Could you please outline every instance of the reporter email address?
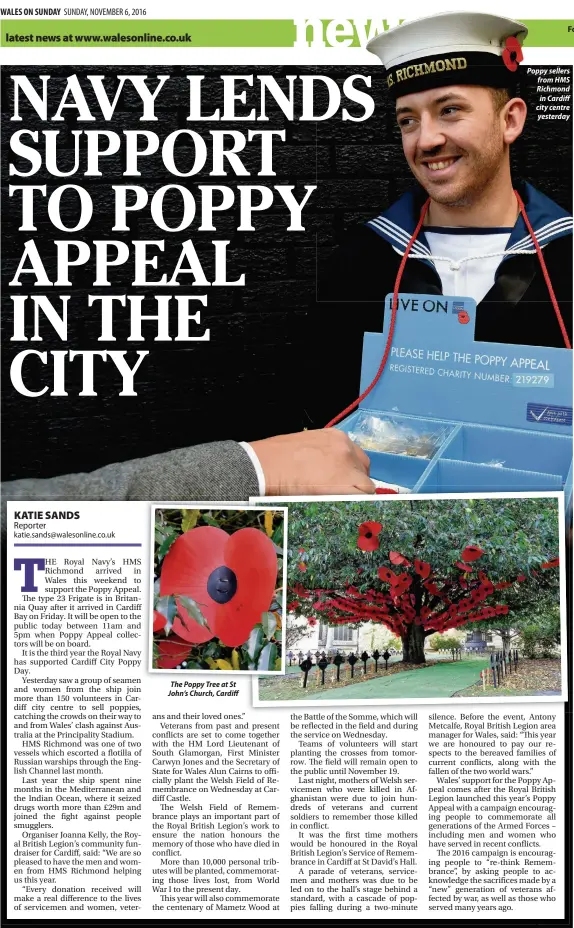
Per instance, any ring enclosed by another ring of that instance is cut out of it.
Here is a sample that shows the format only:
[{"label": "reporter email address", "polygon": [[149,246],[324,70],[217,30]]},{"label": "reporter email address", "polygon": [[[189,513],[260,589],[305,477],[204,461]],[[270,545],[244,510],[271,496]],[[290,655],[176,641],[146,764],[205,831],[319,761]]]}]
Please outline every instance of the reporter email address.
[{"label": "reporter email address", "polygon": [[116,537],[115,531],[101,532],[80,531],[76,532],[47,530],[37,531],[33,529],[39,529],[43,526],[36,524],[23,524],[19,530],[14,530],[13,537],[17,539],[62,539],[66,540],[73,539],[112,539]]}]

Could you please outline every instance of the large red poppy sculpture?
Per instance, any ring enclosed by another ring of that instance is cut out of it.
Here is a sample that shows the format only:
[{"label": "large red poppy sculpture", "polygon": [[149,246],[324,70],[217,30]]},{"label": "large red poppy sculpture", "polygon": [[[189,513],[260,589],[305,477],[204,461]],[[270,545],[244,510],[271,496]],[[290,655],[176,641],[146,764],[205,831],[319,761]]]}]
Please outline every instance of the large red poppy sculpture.
[{"label": "large red poppy sculpture", "polygon": [[[277,577],[277,558],[273,541],[256,528],[241,529],[231,535],[218,527],[202,526],[186,531],[174,542],[163,561],[160,579],[160,596],[174,596],[178,610],[168,640],[199,644],[216,637],[226,646],[235,647],[245,642],[254,626],[261,622],[262,613],[268,611],[273,599]],[[206,623],[202,624],[190,614],[188,600],[192,600]]]}]

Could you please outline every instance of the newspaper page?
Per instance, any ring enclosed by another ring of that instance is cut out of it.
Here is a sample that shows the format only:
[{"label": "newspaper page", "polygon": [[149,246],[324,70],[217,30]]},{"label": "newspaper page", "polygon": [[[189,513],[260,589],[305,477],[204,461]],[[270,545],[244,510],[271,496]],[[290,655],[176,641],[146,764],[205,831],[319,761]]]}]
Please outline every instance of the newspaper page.
[{"label": "newspaper page", "polygon": [[570,705],[572,497],[572,86],[574,23],[528,2],[502,11],[462,1],[456,13],[415,3],[375,10],[371,4],[291,4],[273,15],[262,4],[219,4],[201,14],[172,3],[120,8],[1,7],[2,86],[3,534],[6,591],[4,923],[91,920],[297,917],[572,924],[572,719]]}]

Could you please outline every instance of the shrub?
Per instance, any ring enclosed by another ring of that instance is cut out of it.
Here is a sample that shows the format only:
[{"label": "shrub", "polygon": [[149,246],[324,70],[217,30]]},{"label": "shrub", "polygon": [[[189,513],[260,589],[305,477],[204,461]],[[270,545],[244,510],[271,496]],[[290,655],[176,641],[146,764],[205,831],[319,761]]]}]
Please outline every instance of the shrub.
[{"label": "shrub", "polygon": [[461,645],[460,640],[454,636],[435,634],[429,638],[429,642],[428,642],[430,649],[434,651],[445,650],[459,649]]},{"label": "shrub", "polygon": [[536,659],[551,658],[556,656],[557,648],[556,636],[552,629],[532,623],[522,627],[521,633],[524,656],[529,659]]}]

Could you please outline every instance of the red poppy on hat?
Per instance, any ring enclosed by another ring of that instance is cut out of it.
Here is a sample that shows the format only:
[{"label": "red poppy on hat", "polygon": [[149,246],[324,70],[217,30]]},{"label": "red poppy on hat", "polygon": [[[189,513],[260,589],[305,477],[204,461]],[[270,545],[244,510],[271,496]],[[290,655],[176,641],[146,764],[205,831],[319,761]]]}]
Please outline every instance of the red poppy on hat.
[{"label": "red poppy on hat", "polygon": [[177,636],[172,634],[168,638],[159,640],[157,644],[159,655],[157,662],[157,667],[161,669],[171,669],[175,668],[189,657],[191,650],[190,643]]},{"label": "red poppy on hat", "polygon": [[[160,595],[175,595],[179,615],[174,619],[173,632],[186,641],[196,643],[204,642],[215,636],[228,646],[233,647],[244,643],[255,625],[260,622],[262,613],[268,610],[273,597],[277,575],[277,559],[273,543],[265,534],[254,528],[241,529],[230,536],[222,529],[211,526],[202,526],[184,533],[175,541],[163,561],[160,585]],[[189,615],[178,597],[188,597],[195,600],[206,622],[206,627]]]},{"label": "red poppy on hat", "polygon": [[481,557],[485,552],[476,545],[468,545],[462,552],[461,557],[464,562],[471,562]]},{"label": "red poppy on hat", "polygon": [[382,524],[377,522],[368,521],[359,525],[359,537],[357,543],[357,547],[364,551],[376,551],[379,547],[379,540],[378,535],[382,528]]},{"label": "red poppy on hat", "polygon": [[502,55],[505,66],[512,72],[516,71],[519,63],[523,60],[523,53],[519,40],[514,36],[509,36],[506,40]]}]

